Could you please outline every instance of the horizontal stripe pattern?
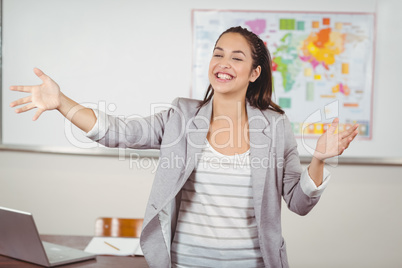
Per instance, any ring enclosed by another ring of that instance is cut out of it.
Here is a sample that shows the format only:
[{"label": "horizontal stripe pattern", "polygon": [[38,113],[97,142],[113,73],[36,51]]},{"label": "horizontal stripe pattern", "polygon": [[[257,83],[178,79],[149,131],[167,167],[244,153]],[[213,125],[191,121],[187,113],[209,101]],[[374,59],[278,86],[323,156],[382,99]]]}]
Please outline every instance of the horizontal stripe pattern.
[{"label": "horizontal stripe pattern", "polygon": [[249,151],[239,155],[228,156],[220,154],[207,141],[199,161],[183,188],[182,197],[176,230],[171,249],[172,267],[264,267],[259,245],[258,234],[253,205]]}]

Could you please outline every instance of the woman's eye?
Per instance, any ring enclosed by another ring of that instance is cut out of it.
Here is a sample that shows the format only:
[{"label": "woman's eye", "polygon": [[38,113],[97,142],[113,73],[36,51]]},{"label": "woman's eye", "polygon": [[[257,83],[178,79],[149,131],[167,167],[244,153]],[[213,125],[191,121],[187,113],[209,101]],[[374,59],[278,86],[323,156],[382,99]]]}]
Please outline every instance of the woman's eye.
[{"label": "woman's eye", "polygon": [[233,60],[240,61],[242,61],[242,59],[238,58],[233,58]]},{"label": "woman's eye", "polygon": [[222,57],[222,55],[216,54],[215,53],[214,57]]}]

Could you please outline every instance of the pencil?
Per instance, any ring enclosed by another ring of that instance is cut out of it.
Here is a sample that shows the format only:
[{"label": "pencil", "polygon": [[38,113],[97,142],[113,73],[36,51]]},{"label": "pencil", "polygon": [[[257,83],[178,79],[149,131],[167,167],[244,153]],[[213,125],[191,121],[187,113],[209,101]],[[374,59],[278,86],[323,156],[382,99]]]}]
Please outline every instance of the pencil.
[{"label": "pencil", "polygon": [[120,251],[120,249],[116,247],[105,241],[104,242],[104,243],[113,248],[119,251]]}]

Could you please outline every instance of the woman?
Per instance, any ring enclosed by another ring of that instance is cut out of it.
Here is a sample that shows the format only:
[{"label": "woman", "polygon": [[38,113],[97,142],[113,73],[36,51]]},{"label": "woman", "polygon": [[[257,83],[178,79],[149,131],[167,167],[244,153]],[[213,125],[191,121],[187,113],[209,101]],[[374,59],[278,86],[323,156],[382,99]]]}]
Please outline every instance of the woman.
[{"label": "woman", "polygon": [[[86,133],[89,138],[109,147],[160,148],[160,161],[147,207],[141,238],[141,246],[149,267],[288,267],[285,242],[281,236],[281,195],[291,210],[301,215],[307,214],[317,203],[330,175],[324,168],[324,160],[342,153],[357,134],[357,125],[342,133],[336,134],[338,119],[334,120],[327,132],[318,139],[316,150],[308,168],[302,172],[295,141],[290,124],[283,111],[271,100],[272,88],[271,62],[268,51],[261,39],[242,27],[233,27],[224,32],[216,42],[208,72],[210,85],[203,101],[180,98],[174,100],[170,109],[146,118],[123,120],[81,106],[62,94],[57,84],[37,68],[34,73],[44,82],[38,86],[12,86],[11,90],[28,92],[32,95],[13,102],[10,106],[27,105],[16,110],[17,114],[34,108],[38,109],[33,119],[37,119],[44,111],[56,109]],[[179,161],[165,161],[174,159]]]}]

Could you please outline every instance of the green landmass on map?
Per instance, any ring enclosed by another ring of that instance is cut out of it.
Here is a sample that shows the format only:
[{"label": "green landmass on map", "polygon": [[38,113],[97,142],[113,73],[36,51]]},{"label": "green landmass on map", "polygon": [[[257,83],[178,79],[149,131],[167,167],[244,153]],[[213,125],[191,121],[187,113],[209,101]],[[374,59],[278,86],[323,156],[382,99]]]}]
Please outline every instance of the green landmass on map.
[{"label": "green landmass on map", "polygon": [[296,81],[296,77],[300,72],[302,64],[299,58],[298,53],[298,49],[304,37],[300,36],[296,37],[296,39],[292,33],[286,33],[280,40],[280,45],[278,46],[273,54],[273,61],[276,65],[276,69],[281,75],[282,79],[282,83],[285,93],[291,90]]}]

